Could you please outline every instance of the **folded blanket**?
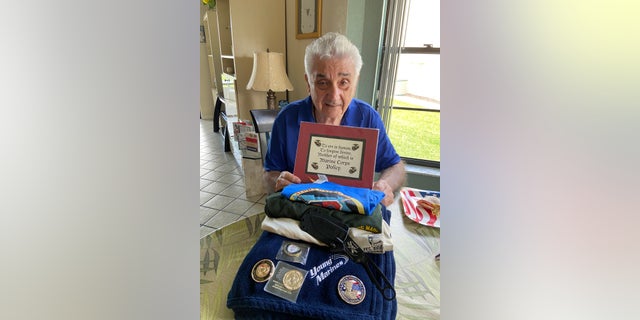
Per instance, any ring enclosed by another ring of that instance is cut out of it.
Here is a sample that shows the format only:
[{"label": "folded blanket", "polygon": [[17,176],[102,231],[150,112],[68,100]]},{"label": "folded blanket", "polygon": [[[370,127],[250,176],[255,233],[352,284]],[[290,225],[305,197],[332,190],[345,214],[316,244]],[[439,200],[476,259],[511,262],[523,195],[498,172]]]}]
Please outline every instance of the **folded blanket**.
[{"label": "folded blanket", "polygon": [[286,198],[280,193],[274,193],[266,197],[265,212],[267,216],[275,218],[291,218],[299,221],[303,214],[309,210],[317,210],[337,218],[343,223],[350,227],[352,227],[375,233],[380,233],[382,229],[382,212],[383,206],[379,203],[369,216],[344,212],[311,205],[300,202],[292,201]]},{"label": "folded blanket", "polygon": [[282,195],[292,201],[298,201],[313,205],[319,206],[344,212],[357,213],[364,215],[370,215],[386,194],[381,191],[355,187],[346,186],[327,181],[322,183],[314,183],[290,184],[283,188]]},{"label": "folded blanket", "polygon": [[[289,239],[276,234],[264,231],[243,261],[237,273],[227,299],[227,306],[234,311],[236,319],[346,319],[351,320],[394,319],[397,312],[397,300],[385,300],[373,283],[362,265],[350,260],[347,255],[330,253],[327,248],[312,245],[305,264],[290,263],[294,266],[308,271],[295,302],[288,301],[263,290],[267,282],[257,282],[252,279],[251,274],[253,266],[262,259],[269,259],[277,265],[276,256],[283,242]],[[345,284],[339,288],[340,280],[349,275],[357,277],[366,290],[361,302],[354,304],[346,303],[338,292],[344,292]],[[383,254],[369,255],[370,259],[381,269],[382,273],[393,285],[395,278],[395,261],[392,250]],[[384,209],[383,214],[385,221],[389,220],[390,212]],[[382,278],[377,280],[382,282]]]},{"label": "folded blanket", "polygon": [[[349,228],[349,235],[360,247],[365,252],[378,254],[393,250],[393,243],[391,237],[390,228],[386,222],[382,220],[382,232],[377,234],[355,228]],[[300,221],[289,218],[274,218],[266,216],[261,225],[262,230],[268,231],[294,240],[299,240],[322,246],[328,246],[323,243],[300,228]]]}]

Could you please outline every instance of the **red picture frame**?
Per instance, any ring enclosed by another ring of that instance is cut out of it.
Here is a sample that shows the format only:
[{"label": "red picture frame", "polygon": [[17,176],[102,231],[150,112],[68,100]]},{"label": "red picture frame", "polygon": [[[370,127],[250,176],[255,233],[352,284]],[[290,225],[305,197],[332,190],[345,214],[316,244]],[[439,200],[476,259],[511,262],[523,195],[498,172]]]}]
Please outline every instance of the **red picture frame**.
[{"label": "red picture frame", "polygon": [[372,189],[374,175],[379,129],[328,125],[309,122],[301,122],[295,164],[293,173],[302,179],[304,183],[314,182],[319,178],[318,174],[326,176],[329,181],[342,185]]}]

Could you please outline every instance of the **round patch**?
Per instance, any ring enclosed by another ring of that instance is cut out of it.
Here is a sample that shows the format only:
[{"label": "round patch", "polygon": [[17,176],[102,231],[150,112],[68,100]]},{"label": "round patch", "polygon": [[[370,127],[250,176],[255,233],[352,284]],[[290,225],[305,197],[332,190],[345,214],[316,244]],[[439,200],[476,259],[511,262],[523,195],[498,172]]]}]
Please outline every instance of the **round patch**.
[{"label": "round patch", "polygon": [[296,256],[300,255],[301,251],[301,249],[298,245],[290,243],[288,243],[285,247],[285,253],[291,256]]},{"label": "round patch", "polygon": [[366,295],[366,290],[364,285],[362,281],[358,278],[354,276],[350,275],[346,275],[339,280],[338,287],[338,293],[342,300],[349,304],[354,305],[361,303],[364,299]]},{"label": "round patch", "polygon": [[303,283],[304,279],[301,272],[297,270],[289,270],[284,274],[283,279],[282,281],[284,286],[289,290],[295,290],[301,287]]},{"label": "round patch", "polygon": [[255,264],[252,269],[251,274],[252,279],[257,282],[264,282],[268,280],[273,274],[274,270],[274,265],[272,261],[268,259],[262,259]]}]

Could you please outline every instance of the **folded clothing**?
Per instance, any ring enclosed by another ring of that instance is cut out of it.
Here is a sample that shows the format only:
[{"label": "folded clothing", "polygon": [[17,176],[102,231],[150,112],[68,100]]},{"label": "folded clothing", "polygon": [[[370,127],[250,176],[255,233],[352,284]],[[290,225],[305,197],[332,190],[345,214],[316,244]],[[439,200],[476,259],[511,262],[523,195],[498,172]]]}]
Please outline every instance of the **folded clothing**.
[{"label": "folded clothing", "polygon": [[341,185],[327,181],[322,183],[314,183],[290,184],[283,188],[282,195],[290,200],[303,202],[309,204],[345,212],[358,213],[364,215],[370,215],[385,195],[382,191]]},{"label": "folded clothing", "polygon": [[339,219],[347,226],[360,229],[374,233],[380,233],[382,229],[382,216],[383,206],[380,204],[377,205],[370,215],[364,215],[348,213],[337,210],[311,205],[301,202],[292,201],[283,196],[281,193],[277,192],[266,197],[265,211],[266,215],[273,218],[289,218],[299,220],[309,210],[316,210]]},{"label": "folded clothing", "polygon": [[[295,302],[289,301],[264,291],[265,285],[269,282],[257,282],[252,280],[251,274],[254,264],[263,259],[270,259],[277,265],[276,256],[283,242],[289,239],[264,230],[257,242],[244,259],[237,273],[227,298],[227,306],[234,311],[236,319],[347,319],[351,320],[394,319],[397,312],[397,299],[385,300],[380,292],[373,283],[362,265],[350,260],[346,254],[328,252],[328,248],[312,245],[305,264],[289,263],[297,267],[309,270]],[[348,274],[359,278],[365,289],[364,299],[360,303],[350,304],[342,300],[339,294],[339,281]],[[395,278],[395,261],[392,250],[382,254],[368,256],[381,270],[393,285]],[[390,212],[384,209],[385,222],[389,220]]]},{"label": "folded clothing", "polygon": [[[382,232],[377,234],[355,228],[349,228],[349,235],[358,245],[365,252],[378,254],[393,250],[393,244],[389,227],[386,221],[382,221]],[[327,246],[326,244],[318,240],[300,228],[300,221],[289,218],[274,218],[266,216],[261,225],[262,230],[268,231],[294,240],[299,240],[322,246]]]}]

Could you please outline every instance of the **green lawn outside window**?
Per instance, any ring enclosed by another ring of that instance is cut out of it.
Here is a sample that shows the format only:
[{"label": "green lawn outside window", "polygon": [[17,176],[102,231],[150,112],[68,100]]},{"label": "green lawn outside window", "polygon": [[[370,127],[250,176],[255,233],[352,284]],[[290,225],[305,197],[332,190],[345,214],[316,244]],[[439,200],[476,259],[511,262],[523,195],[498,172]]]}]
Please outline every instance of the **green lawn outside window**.
[{"label": "green lawn outside window", "polygon": [[[391,122],[388,129],[389,136],[394,146],[401,157],[440,161],[440,112],[431,112],[394,109],[391,115]],[[403,106],[420,108],[420,106],[403,103],[394,101],[394,106]]]}]

